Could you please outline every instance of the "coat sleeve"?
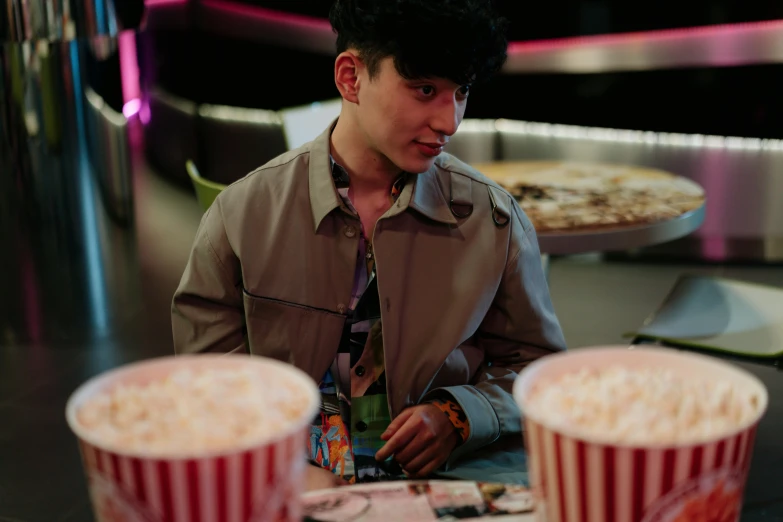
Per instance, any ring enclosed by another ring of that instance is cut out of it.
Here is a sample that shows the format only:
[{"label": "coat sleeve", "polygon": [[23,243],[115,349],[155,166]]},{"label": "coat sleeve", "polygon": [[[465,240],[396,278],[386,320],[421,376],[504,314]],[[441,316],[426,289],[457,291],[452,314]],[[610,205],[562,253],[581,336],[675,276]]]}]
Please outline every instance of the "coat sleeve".
[{"label": "coat sleeve", "polygon": [[491,306],[476,334],[469,342],[483,351],[485,358],[471,384],[441,388],[432,391],[425,400],[448,394],[456,401],[466,414],[470,428],[469,438],[452,453],[451,462],[482,448],[504,436],[521,434],[521,413],[512,396],[512,386],[519,372],[526,366],[540,357],[565,349],[565,341],[552,305],[534,228],[519,206],[512,200],[511,237],[506,266],[501,282]]},{"label": "coat sleeve", "polygon": [[243,302],[243,289],[240,263],[229,242],[221,212],[221,197],[219,196],[205,214],[198,229],[188,262],[172,302],[172,326],[175,352],[179,354],[217,352],[222,353],[247,352]]}]

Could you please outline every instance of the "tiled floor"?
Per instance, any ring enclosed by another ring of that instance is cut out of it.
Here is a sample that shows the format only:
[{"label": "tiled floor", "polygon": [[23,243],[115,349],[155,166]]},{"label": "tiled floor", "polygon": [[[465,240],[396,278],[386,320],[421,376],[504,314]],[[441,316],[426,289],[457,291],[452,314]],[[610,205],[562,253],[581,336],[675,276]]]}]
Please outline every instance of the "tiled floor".
[{"label": "tiled floor", "polygon": [[[105,218],[98,204],[95,220],[66,220],[60,223],[15,224],[14,235],[0,273],[0,419],[0,516],[25,521],[85,521],[90,516],[75,443],[64,422],[64,404],[70,392],[88,377],[124,362],[170,353],[169,301],[181,274],[201,213],[189,188],[174,185],[153,174],[137,156],[135,181],[136,209],[135,226],[123,229]],[[783,286],[783,267],[715,266],[604,262],[597,255],[552,260],[550,278],[552,296],[570,347],[629,342],[621,335],[637,327],[663,298],[680,273],[704,273]],[[760,440],[768,457],[754,476],[749,498],[755,506],[744,520],[757,521],[783,520],[780,506],[766,504],[783,498],[778,464],[783,467],[783,459],[776,439]],[[777,369],[763,369],[765,382],[783,382]]]}]

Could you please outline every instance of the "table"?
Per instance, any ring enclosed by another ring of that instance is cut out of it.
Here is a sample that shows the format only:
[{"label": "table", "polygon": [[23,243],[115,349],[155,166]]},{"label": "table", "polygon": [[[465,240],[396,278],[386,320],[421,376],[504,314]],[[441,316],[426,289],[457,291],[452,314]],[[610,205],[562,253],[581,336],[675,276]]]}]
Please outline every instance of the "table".
[{"label": "table", "polygon": [[[514,490],[508,499],[518,507],[518,511],[507,515],[486,517],[490,509],[480,513],[470,510],[484,501],[485,506],[497,502],[483,493],[481,483],[465,481],[409,481],[359,485],[305,494],[306,522],[363,522],[372,520],[405,521],[416,522],[440,518],[478,520],[483,517],[487,520],[501,520],[521,522],[534,522],[532,492],[520,486],[512,486]],[[753,460],[745,491],[742,515],[742,522],[775,522],[783,520],[783,491],[780,486],[781,468],[783,464],[783,447],[779,442],[779,434],[783,428],[783,417],[780,409],[783,404],[783,377],[780,366],[768,361],[756,361],[730,356],[719,356],[740,366],[762,380],[769,392],[769,410],[760,422],[756,438]],[[641,339],[635,339],[632,345],[647,343]]]},{"label": "table", "polygon": [[522,486],[468,481],[434,480],[418,481],[400,481],[357,485],[306,493],[303,497],[304,522],[367,522],[379,520],[386,522],[425,522],[444,518],[450,520],[486,520],[514,522],[534,522],[532,491]]},{"label": "table", "polygon": [[[699,208],[669,220],[646,224],[586,230],[538,233],[538,242],[542,254],[551,255],[565,255],[592,252],[615,251],[627,250],[671,241],[685,236],[697,230],[703,222],[706,214],[706,204]],[[529,172],[536,167],[548,164],[536,161],[518,161],[510,162],[500,161],[473,165],[478,170],[495,181],[502,184],[521,172]],[[629,169],[648,170],[635,167],[626,167]],[[607,168],[618,168],[618,166],[607,166]]]}]

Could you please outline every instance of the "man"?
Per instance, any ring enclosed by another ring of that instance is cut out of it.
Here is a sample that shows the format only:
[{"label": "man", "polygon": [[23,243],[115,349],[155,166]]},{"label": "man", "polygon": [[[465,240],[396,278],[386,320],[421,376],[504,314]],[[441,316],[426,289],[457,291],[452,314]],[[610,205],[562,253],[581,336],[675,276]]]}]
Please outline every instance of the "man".
[{"label": "man", "polygon": [[521,482],[526,478],[520,414],[510,392],[517,372],[534,359],[564,348],[563,336],[552,308],[533,227],[509,194],[475,170],[441,151],[463,118],[471,85],[487,79],[505,61],[504,23],[485,0],[337,0],[329,17],[338,36],[334,78],[344,103],[338,120],[313,142],[277,158],[226,189],[205,214],[173,305],[174,340],[177,352],[248,352],[292,362],[320,384],[323,411],[313,423],[309,439],[310,487],[437,474],[461,478]]}]

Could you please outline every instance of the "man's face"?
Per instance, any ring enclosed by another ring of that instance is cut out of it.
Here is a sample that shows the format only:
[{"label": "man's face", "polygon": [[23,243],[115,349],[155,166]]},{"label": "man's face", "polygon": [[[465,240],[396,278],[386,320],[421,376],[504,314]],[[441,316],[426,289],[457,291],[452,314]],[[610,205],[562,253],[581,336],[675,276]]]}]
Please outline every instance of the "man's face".
[{"label": "man's face", "polygon": [[469,87],[457,85],[450,80],[438,78],[415,80],[407,80],[399,75],[390,56],[381,61],[376,76],[371,80],[365,67],[361,70],[358,97],[357,117],[370,149],[384,157],[398,168],[411,173],[421,173],[427,171],[432,165],[451,135],[455,133],[464,116]]}]

